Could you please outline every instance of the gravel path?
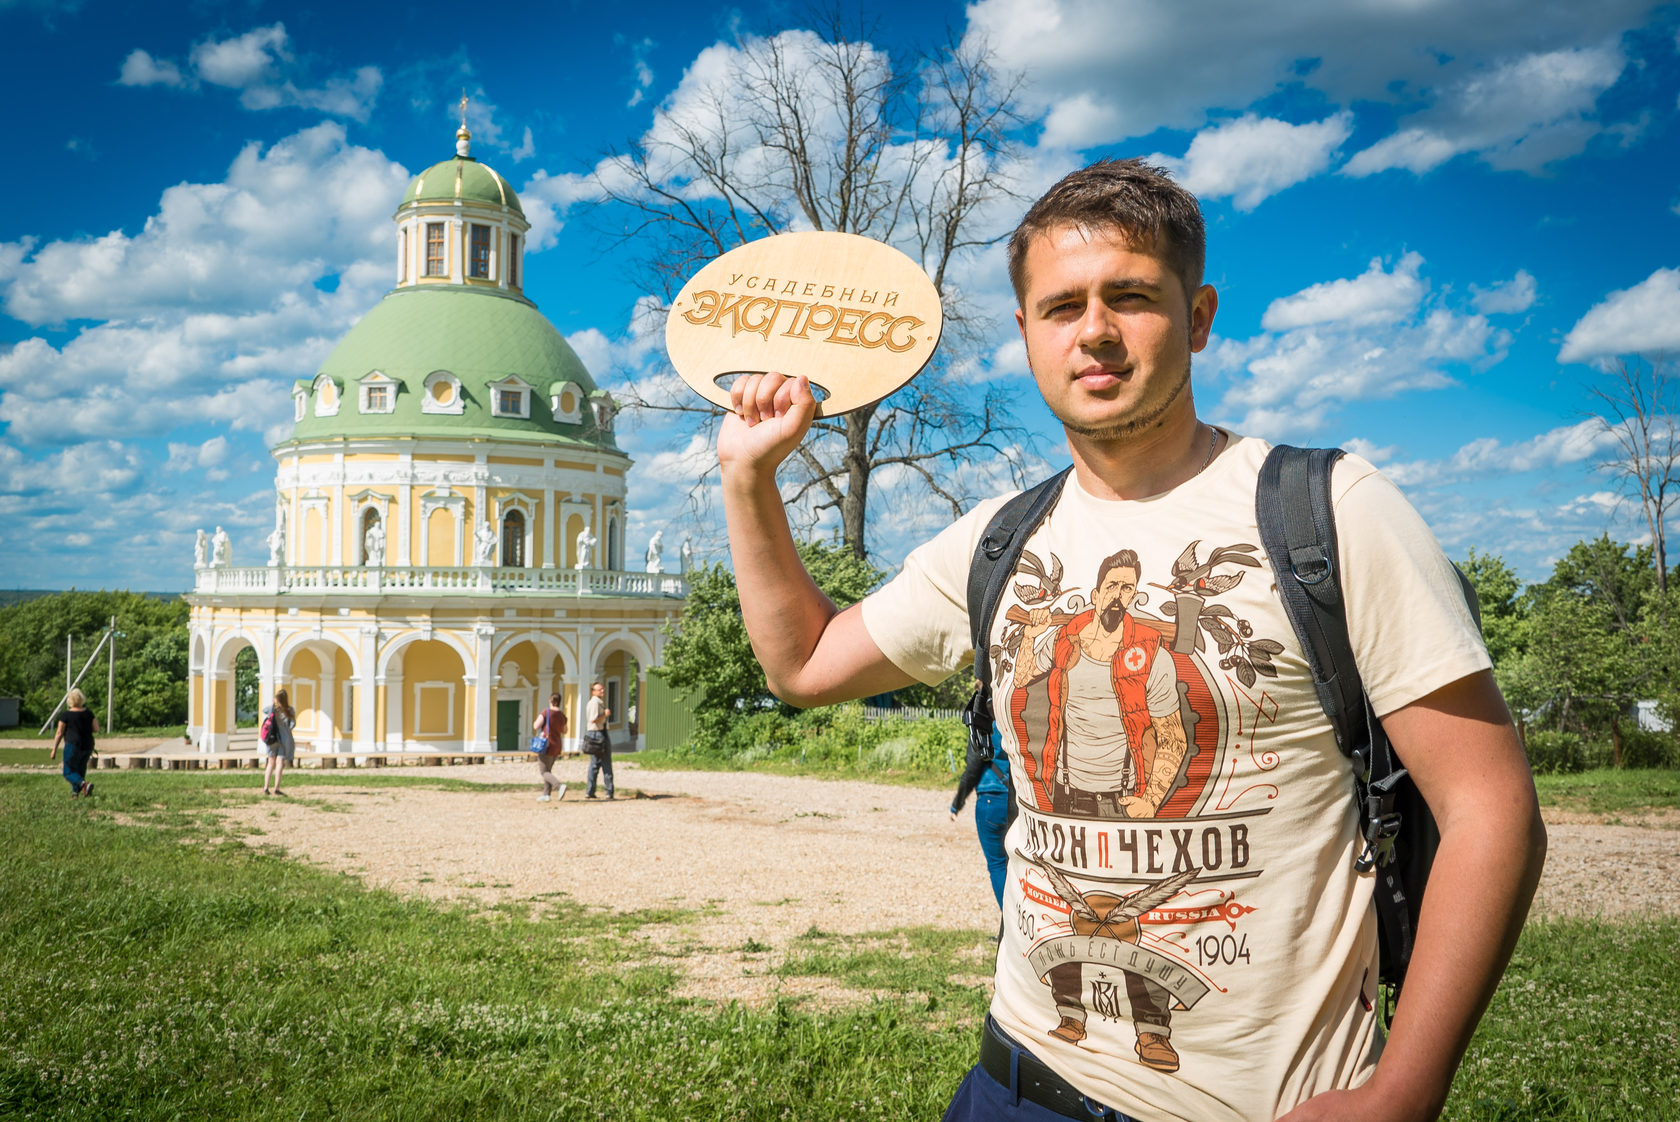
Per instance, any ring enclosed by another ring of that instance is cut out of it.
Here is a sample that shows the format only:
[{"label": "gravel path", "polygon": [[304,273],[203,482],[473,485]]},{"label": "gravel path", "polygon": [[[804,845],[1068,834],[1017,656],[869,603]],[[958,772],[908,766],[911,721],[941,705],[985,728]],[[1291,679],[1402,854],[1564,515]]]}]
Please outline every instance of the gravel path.
[{"label": "gravel path", "polygon": [[[742,773],[644,771],[620,758],[618,801],[582,799],[583,762],[567,760],[555,769],[570,787],[560,802],[537,803],[535,790],[474,792],[362,788],[295,788],[292,800],[270,799],[224,812],[228,822],[258,831],[247,842],[278,845],[297,856],[401,893],[489,903],[563,895],[584,904],[617,910],[670,908],[690,914],[640,930],[650,956],[671,955],[686,979],[683,991],[697,997],[762,1001],[777,993],[829,1002],[853,998],[826,981],[770,977],[793,938],[813,927],[835,934],[858,934],[924,924],[989,933],[998,924],[969,815],[948,821],[945,791]],[[1680,914],[1667,872],[1680,858],[1680,814],[1669,810],[1626,824],[1607,824],[1579,814],[1550,815],[1550,856],[1534,911],[1543,915]],[[528,768],[404,768],[403,775],[436,775],[487,783],[524,781]],[[987,974],[989,940],[976,939],[975,976]],[[909,877],[891,875],[894,868],[915,870]]]}]

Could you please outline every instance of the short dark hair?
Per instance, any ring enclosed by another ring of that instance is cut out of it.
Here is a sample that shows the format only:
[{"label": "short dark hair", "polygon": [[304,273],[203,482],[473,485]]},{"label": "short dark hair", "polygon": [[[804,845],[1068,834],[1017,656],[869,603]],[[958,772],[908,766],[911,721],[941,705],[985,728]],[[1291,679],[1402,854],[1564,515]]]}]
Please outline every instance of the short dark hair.
[{"label": "short dark hair", "polygon": [[1067,175],[1033,204],[1012,234],[1008,247],[1009,276],[1019,305],[1025,307],[1026,257],[1031,241],[1059,226],[1114,231],[1161,257],[1181,280],[1187,301],[1201,285],[1206,253],[1205,226],[1196,197],[1173,180],[1166,170],[1138,159],[1103,160]]},{"label": "short dark hair", "polygon": [[1093,588],[1093,594],[1100,588],[1108,572],[1115,568],[1122,567],[1131,567],[1141,580],[1142,573],[1137,553],[1131,549],[1123,549],[1103,560],[1099,567],[1096,584]]},{"label": "short dark hair", "polygon": [[559,708],[562,702],[561,694],[557,692],[550,695],[550,707]]}]

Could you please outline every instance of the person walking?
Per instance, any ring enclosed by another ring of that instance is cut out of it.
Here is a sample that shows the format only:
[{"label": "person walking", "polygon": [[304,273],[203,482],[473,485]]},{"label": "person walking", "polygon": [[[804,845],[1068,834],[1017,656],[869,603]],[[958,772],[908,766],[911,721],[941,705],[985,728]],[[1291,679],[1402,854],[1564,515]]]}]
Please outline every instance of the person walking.
[{"label": "person walking", "polygon": [[606,730],[606,723],[612,712],[604,702],[605,692],[604,683],[597,681],[591,686],[591,695],[586,707],[586,730],[583,749],[590,757],[586,778],[586,799],[596,799],[597,776],[603,773],[606,799],[615,799],[610,739]]},{"label": "person walking", "polygon": [[553,693],[550,697],[548,706],[535,720],[532,727],[543,744],[536,754],[541,790],[537,801],[544,802],[564,798],[566,785],[554,775],[552,769],[554,763],[560,758],[567,725],[567,719],[561,708],[561,694]]},{"label": "person walking", "polygon": [[85,698],[80,688],[71,688],[67,698],[68,707],[58,720],[49,760],[55,759],[61,744],[64,748],[63,776],[71,787],[71,797],[85,797],[92,794],[93,783],[85,779],[95,747],[94,734],[99,731],[97,717],[86,707]]},{"label": "person walking", "polygon": [[263,740],[266,756],[264,771],[264,795],[285,796],[280,785],[285,766],[294,761],[295,747],[293,732],[296,722],[296,714],[289,702],[289,695],[284,688],[274,694],[274,704],[264,711]]}]

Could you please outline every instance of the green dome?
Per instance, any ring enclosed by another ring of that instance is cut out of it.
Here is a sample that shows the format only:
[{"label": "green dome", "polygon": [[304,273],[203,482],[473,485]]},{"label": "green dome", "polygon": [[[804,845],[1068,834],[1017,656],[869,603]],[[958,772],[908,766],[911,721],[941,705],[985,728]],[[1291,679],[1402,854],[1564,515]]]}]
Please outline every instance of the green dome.
[{"label": "green dome", "polygon": [[400,209],[414,203],[453,203],[458,200],[507,207],[524,218],[520,202],[513,188],[494,170],[470,157],[458,156],[427,168],[412,180],[403,198]]},{"label": "green dome", "polygon": [[[528,300],[495,290],[452,286],[401,287],[390,292],[350,330],[322,364],[316,377],[296,384],[308,394],[303,419],[296,421],[290,440],[302,441],[349,436],[468,438],[569,443],[616,450],[613,434],[598,427],[588,399],[600,395],[586,368],[560,333]],[[491,415],[492,385],[513,375],[528,386],[528,417]],[[392,412],[360,412],[360,380],[376,371],[393,383]],[[459,381],[459,397],[448,404],[460,412],[424,412],[428,377],[442,371]],[[555,421],[549,394],[567,382],[577,386],[577,423]],[[338,384],[338,409],[335,415],[317,416],[315,385],[323,374]]]}]

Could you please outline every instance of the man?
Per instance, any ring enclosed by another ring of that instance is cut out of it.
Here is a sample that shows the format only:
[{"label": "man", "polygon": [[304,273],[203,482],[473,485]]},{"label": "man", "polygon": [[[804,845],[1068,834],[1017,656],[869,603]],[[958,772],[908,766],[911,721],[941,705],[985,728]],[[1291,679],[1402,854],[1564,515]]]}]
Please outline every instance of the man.
[{"label": "man", "polygon": [[1160,632],[1139,623],[1128,611],[1137,596],[1140,568],[1136,553],[1127,548],[1103,560],[1092,595],[1093,608],[1054,627],[1050,608],[1033,608],[1022,635],[1024,653],[1015,664],[1014,686],[1023,690],[1041,678],[1049,679],[1050,719],[1037,764],[1028,754],[1025,769],[1037,792],[1047,793],[1052,810],[1106,817],[1151,817],[1164,800],[1185,756],[1186,743],[1172,658],[1160,656]]},{"label": "man", "polygon": [[[1336,748],[1282,605],[1266,579],[1243,580],[1258,554],[1254,488],[1267,445],[1207,425],[1195,415],[1190,356],[1206,346],[1219,299],[1202,278],[1205,232],[1196,201],[1156,168],[1122,160],[1072,173],[1031,208],[1010,242],[1010,269],[1029,366],[1044,401],[1063,425],[1075,470],[1053,509],[1030,537],[994,625],[998,714],[1013,767],[1022,768],[1067,706],[1019,663],[1039,659],[1026,634],[1036,608],[1098,620],[1067,624],[1060,639],[1099,660],[1115,636],[1060,574],[1095,570],[1123,543],[1139,560],[1099,573],[1098,600],[1109,577],[1172,571],[1175,601],[1171,652],[1184,728],[1185,760],[1163,787],[1148,768],[1149,818],[1120,820],[1023,793],[1014,827],[995,995],[978,1064],[959,1087],[946,1119],[1136,1118],[1145,1122],[1409,1122],[1438,1115],[1457,1064],[1515,943],[1543,863],[1544,835],[1525,758],[1448,561],[1400,492],[1358,458],[1344,458],[1332,480],[1350,635],[1373,708],[1442,830],[1404,995],[1385,1041],[1374,1009],[1376,958],[1371,872],[1361,872],[1349,763]],[[718,441],[725,506],[745,623],[772,690],[795,705],[819,705],[943,678],[971,658],[965,586],[974,546],[1002,499],[985,502],[910,556],[898,577],[856,606],[839,613],[801,569],[774,476],[808,430],[816,408],[806,381],[773,374],[738,378]],[[1139,973],[1167,992],[1174,1015],[1170,1027],[1118,999]],[[1059,966],[1077,966],[1080,1001],[1100,1016],[1063,1034]],[[1127,732],[1123,705],[1108,722]]]},{"label": "man", "polygon": [[605,703],[605,688],[603,682],[597,681],[591,685],[591,693],[586,708],[586,729],[583,749],[590,757],[586,775],[586,799],[596,799],[597,777],[603,773],[606,798],[611,801],[615,798],[610,739],[606,730],[606,723],[611,714]]}]

